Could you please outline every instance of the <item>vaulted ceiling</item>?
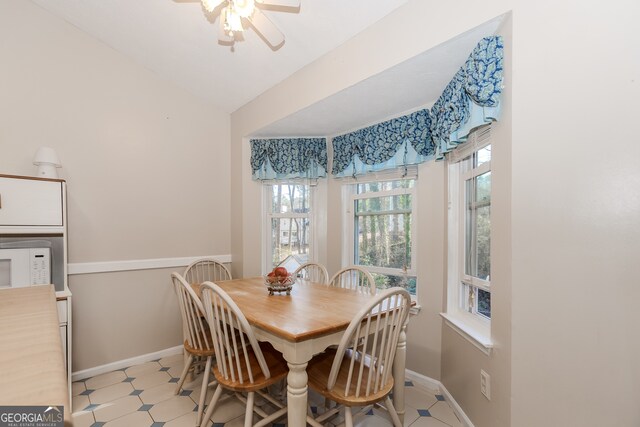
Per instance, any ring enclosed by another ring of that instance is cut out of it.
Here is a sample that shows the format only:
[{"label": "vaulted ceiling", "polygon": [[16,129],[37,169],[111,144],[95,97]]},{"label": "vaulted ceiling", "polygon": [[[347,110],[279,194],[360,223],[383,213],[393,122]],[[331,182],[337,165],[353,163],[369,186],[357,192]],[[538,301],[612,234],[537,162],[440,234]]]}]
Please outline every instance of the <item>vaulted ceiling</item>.
[{"label": "vaulted ceiling", "polygon": [[234,48],[218,44],[218,20],[212,23],[205,15],[199,0],[31,0],[41,7],[62,18],[166,79],[209,101],[223,111],[232,112],[303,67],[341,44],[408,1],[405,0],[302,0],[300,9],[286,11],[266,10],[265,13],[285,35],[285,44],[275,52],[251,29],[244,32],[244,41],[236,42]]}]

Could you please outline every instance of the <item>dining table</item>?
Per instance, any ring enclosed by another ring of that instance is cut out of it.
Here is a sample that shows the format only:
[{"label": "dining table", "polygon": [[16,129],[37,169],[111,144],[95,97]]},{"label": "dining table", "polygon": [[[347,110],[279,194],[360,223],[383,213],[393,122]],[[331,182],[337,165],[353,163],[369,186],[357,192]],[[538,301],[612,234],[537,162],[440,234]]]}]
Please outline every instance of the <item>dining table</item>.
[{"label": "dining table", "polygon": [[[307,364],[314,355],[321,353],[330,346],[339,344],[347,327],[358,312],[371,299],[372,295],[319,283],[315,283],[298,278],[295,282],[289,294],[281,294],[269,295],[263,276],[215,282],[228,294],[241,310],[252,328],[257,340],[269,342],[273,347],[282,353],[288,365],[287,387],[288,425],[294,427],[306,426],[308,390]],[[397,345],[393,368],[394,383],[393,402],[399,417],[403,422],[405,412],[404,403],[404,386],[406,355],[406,323],[402,331]],[[200,284],[191,284],[196,293],[200,294]]]}]

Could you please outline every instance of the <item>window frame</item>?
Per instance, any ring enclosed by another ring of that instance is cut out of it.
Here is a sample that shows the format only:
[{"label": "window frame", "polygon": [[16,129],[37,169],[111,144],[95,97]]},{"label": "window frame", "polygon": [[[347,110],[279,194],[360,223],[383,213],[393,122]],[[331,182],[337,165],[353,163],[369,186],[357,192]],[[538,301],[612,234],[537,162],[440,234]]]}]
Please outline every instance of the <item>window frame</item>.
[{"label": "window frame", "polygon": [[[418,182],[417,175],[404,176],[398,175],[389,175],[381,176],[377,174],[366,179],[349,180],[343,186],[344,225],[343,230],[343,265],[357,265],[372,273],[396,276],[401,276],[405,274],[403,269],[356,264],[355,260],[356,250],[356,232],[355,228],[356,220],[355,204],[358,200],[407,194],[411,195],[411,252],[410,267],[406,272],[407,276],[418,278],[417,271],[417,231],[418,227],[417,214],[418,207],[417,198],[417,189]],[[414,180],[413,187],[404,189],[400,188],[375,192],[370,192],[358,194],[357,189],[358,184],[387,182],[401,180]],[[416,297],[418,293],[418,286],[416,286],[416,294],[412,298]]]},{"label": "window frame", "polygon": [[[288,182],[269,182],[264,184],[262,193],[263,203],[263,227],[262,238],[263,246],[262,273],[265,274],[273,270],[273,247],[272,236],[273,238],[272,223],[272,219],[292,219],[305,218],[309,220],[309,250],[308,257],[309,261],[314,260],[317,252],[316,232],[317,222],[317,215],[316,186],[306,182],[301,182],[292,181]],[[310,200],[308,213],[295,213],[291,212],[281,213],[276,213],[272,212],[273,188],[279,185],[305,185],[308,187]],[[291,241],[291,235],[288,240]]]},{"label": "window frame", "polygon": [[448,207],[447,254],[448,258],[447,267],[447,301],[446,312],[442,314],[448,324],[484,352],[488,354],[493,345],[491,338],[491,319],[477,312],[477,297],[474,306],[474,312],[470,313],[466,306],[464,289],[469,285],[492,293],[491,281],[468,275],[465,271],[466,253],[466,204],[466,181],[491,171],[491,160],[475,168],[473,166],[465,168],[465,161],[473,162],[473,155],[489,145],[493,147],[490,135],[490,126],[477,129],[470,134],[469,141],[447,156],[448,166]]}]

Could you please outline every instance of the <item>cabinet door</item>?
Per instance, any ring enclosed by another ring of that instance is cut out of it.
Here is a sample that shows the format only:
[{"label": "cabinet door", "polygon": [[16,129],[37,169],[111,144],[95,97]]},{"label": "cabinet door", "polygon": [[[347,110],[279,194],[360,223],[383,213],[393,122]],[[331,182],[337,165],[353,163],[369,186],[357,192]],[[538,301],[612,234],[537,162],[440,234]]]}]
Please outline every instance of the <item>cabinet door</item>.
[{"label": "cabinet door", "polygon": [[63,226],[62,197],[62,182],[0,177],[0,225],[5,226]]}]

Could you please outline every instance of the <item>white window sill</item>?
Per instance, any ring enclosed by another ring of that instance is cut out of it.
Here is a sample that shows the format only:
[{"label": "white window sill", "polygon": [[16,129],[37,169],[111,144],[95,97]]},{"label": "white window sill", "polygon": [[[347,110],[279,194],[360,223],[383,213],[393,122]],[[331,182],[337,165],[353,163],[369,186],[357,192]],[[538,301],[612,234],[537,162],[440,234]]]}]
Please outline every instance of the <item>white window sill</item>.
[{"label": "white window sill", "polygon": [[412,306],[410,308],[410,315],[412,315],[414,316],[419,314],[422,308],[418,302],[417,297],[416,295],[411,295],[411,301],[416,303]]},{"label": "white window sill", "polygon": [[440,313],[446,324],[485,354],[489,355],[494,345],[491,339],[490,331],[490,327],[478,324],[476,325],[470,322],[464,320],[461,316],[449,313]]}]

